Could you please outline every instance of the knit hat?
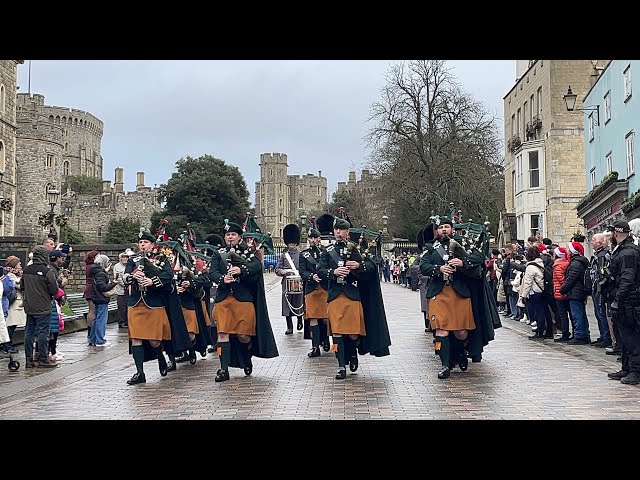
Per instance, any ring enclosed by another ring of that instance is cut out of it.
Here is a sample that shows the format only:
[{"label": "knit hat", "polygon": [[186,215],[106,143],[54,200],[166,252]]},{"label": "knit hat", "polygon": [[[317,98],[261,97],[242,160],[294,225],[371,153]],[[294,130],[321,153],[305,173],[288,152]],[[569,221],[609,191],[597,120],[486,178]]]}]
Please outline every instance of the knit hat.
[{"label": "knit hat", "polygon": [[5,261],[5,266],[8,267],[15,268],[20,261],[20,259],[16,256],[8,256]]},{"label": "knit hat", "polygon": [[567,254],[567,250],[563,247],[556,247],[554,250],[555,255],[560,258],[565,259],[566,259]]},{"label": "knit hat", "polygon": [[547,246],[545,244],[541,243],[537,245],[537,247],[540,253],[546,252],[547,248]]},{"label": "knit hat", "polygon": [[568,245],[569,249],[569,251],[573,254],[577,254],[584,255],[584,246],[580,243],[576,241],[572,242]]}]

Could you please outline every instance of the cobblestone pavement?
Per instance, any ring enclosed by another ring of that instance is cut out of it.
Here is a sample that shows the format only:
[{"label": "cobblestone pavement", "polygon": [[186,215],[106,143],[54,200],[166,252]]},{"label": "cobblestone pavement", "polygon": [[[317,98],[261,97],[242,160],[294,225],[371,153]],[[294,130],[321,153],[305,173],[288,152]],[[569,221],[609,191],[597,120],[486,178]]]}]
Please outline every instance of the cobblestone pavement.
[{"label": "cobblestone pavement", "polygon": [[[278,276],[266,273],[265,278],[270,315],[280,354],[276,359],[254,359],[253,375],[247,378],[240,369],[230,369],[231,381],[215,384],[214,377],[220,361],[213,355],[198,359],[196,365],[182,364],[165,378],[159,375],[156,361],[145,363],[146,385],[128,386],[126,382],[136,370],[127,350],[127,334],[110,323],[106,336],[113,345],[99,349],[87,345],[85,331],[61,336],[58,347],[66,356],[57,369],[25,369],[22,347],[17,357],[22,364],[18,372],[8,373],[6,359],[0,361],[0,419],[360,419],[640,419],[640,387],[625,385],[608,379],[606,373],[620,369],[615,358],[592,346],[570,346],[549,341],[533,342],[526,338],[532,332],[526,324],[503,318],[503,328],[496,330],[496,339],[486,347],[482,363],[470,363],[468,371],[463,373],[456,369],[449,380],[437,380],[439,362],[433,352],[431,335],[425,333],[417,293],[395,284],[382,283],[392,342],[391,355],[383,358],[361,357],[359,370],[342,381],[334,379],[336,360],[332,353],[312,360],[305,355],[311,347],[299,331],[285,337],[285,319],[280,314],[281,289]],[[592,339],[598,335],[592,320]]]}]

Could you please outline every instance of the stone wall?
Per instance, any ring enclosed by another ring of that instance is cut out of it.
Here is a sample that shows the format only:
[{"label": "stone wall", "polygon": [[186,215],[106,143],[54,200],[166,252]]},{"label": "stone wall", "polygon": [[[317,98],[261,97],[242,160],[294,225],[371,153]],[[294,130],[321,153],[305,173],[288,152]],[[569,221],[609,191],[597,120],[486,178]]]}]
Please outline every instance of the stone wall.
[{"label": "stone wall", "polygon": [[0,197],[10,199],[13,203],[13,208],[7,211],[0,211],[0,236],[15,235],[16,171],[16,97],[17,75],[17,65],[24,61],[8,60],[0,60],[0,104],[0,171],[5,172],[0,185]]},{"label": "stone wall", "polygon": [[[86,284],[86,267],[85,258],[87,253],[92,250],[97,250],[109,257],[114,264],[118,262],[118,255],[123,252],[128,248],[137,251],[137,245],[133,243],[131,244],[116,245],[110,244],[78,245],[72,246],[71,274],[66,289],[67,293],[83,292]],[[109,276],[112,277],[112,269]]]},{"label": "stone wall", "polygon": [[4,266],[6,258],[9,256],[14,255],[21,259],[22,267],[26,266],[29,254],[35,245],[35,240],[31,237],[0,237],[0,266]]}]

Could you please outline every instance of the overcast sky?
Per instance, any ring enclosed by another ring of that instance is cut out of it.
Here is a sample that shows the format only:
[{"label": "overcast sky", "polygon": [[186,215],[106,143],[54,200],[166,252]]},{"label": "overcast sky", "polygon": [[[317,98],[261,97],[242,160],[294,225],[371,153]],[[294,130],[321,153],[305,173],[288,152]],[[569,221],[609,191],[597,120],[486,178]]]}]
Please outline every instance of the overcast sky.
[{"label": "overcast sky", "polygon": [[[379,100],[385,74],[393,62],[364,60],[254,61],[186,61],[52,61],[32,60],[31,66],[30,92],[45,95],[45,104],[85,110],[105,122],[102,148],[104,178],[113,181],[115,167],[124,167],[126,191],[135,189],[137,171],[145,171],[145,183],[149,186],[166,182],[175,168],[175,162],[182,157],[210,154],[240,168],[250,192],[250,202],[254,203],[255,182],[259,180],[260,153],[277,152],[288,154],[289,174],[321,173],[328,178],[328,192],[334,192],[338,181],[347,181],[347,172],[355,167],[359,177],[368,153],[362,139],[371,127],[367,122],[370,106]],[[515,60],[510,60],[447,61],[463,89],[485,105],[489,112],[498,116],[502,125],[503,112],[502,99],[515,83]],[[29,92],[28,59],[18,70],[19,93]]]}]

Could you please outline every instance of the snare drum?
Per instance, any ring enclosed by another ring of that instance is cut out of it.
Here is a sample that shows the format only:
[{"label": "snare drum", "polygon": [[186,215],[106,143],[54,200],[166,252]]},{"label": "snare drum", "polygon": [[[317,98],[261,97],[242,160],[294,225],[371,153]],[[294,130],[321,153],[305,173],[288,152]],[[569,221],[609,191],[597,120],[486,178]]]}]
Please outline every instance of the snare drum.
[{"label": "snare drum", "polygon": [[302,278],[298,275],[293,275],[285,277],[285,292],[290,295],[303,294],[303,282]]}]

